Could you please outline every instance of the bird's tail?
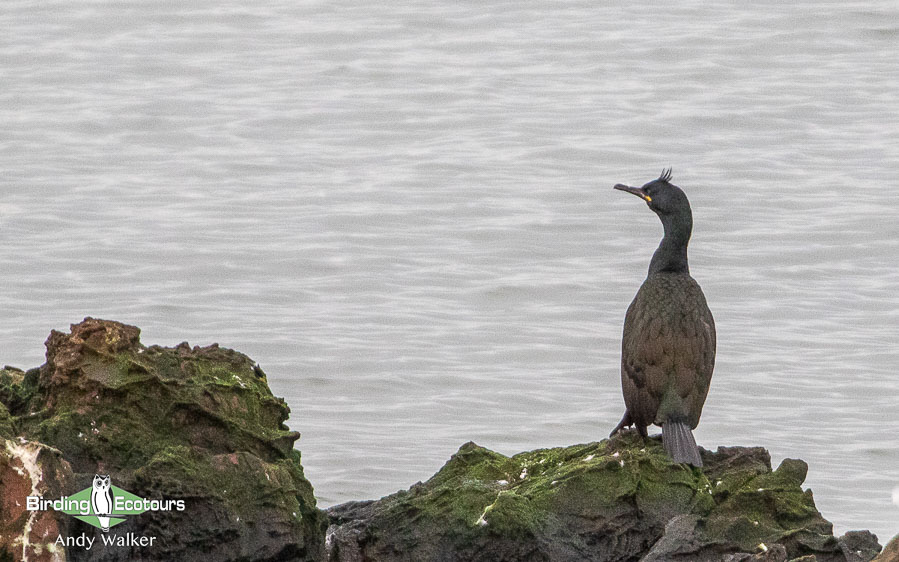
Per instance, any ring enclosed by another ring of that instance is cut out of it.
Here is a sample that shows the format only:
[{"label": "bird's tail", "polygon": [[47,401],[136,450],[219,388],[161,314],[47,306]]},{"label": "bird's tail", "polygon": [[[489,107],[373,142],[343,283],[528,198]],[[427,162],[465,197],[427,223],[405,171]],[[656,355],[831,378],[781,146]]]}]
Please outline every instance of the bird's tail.
[{"label": "bird's tail", "polygon": [[663,445],[665,449],[674,462],[683,463],[688,463],[699,468],[703,466],[699,451],[694,439],[691,428],[685,422],[681,421],[670,420],[662,425],[662,435]]}]

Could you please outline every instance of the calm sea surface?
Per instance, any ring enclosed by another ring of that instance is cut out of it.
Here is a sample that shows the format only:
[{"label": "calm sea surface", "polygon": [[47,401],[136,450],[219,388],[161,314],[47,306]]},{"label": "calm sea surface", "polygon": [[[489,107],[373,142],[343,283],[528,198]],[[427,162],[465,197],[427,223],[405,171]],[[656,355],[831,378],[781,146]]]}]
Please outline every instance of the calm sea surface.
[{"label": "calm sea surface", "polygon": [[718,325],[718,363],[697,439],[704,447],[756,445],[770,449],[775,465],[787,456],[805,459],[817,505],[838,530],[871,528],[884,542],[899,531],[899,69],[899,6],[894,2],[680,2],[649,10],[634,2],[355,2],[68,2],[7,0],[0,9],[0,363],[29,368],[42,364],[46,335],[90,315],[139,325],[146,344],[221,344],[247,353],[265,368],[275,394],[287,397],[306,469],[322,505],[378,497],[429,477],[468,439],[505,453],[602,439],[620,418],[619,345],[624,312],[642,280],[662,228],[639,200],[610,188],[616,182],[643,184],[669,165],[695,208],[690,269],[704,289]]}]

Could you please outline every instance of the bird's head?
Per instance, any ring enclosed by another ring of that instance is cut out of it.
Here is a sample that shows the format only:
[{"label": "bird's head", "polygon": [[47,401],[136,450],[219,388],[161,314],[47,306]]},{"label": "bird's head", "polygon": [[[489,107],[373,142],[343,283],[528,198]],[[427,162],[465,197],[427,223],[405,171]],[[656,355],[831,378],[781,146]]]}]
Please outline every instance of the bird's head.
[{"label": "bird's head", "polygon": [[675,216],[690,210],[689,203],[685,194],[680,188],[671,183],[671,168],[663,171],[660,177],[638,188],[617,183],[613,188],[631,193],[645,200],[649,208],[662,218],[669,216]]}]

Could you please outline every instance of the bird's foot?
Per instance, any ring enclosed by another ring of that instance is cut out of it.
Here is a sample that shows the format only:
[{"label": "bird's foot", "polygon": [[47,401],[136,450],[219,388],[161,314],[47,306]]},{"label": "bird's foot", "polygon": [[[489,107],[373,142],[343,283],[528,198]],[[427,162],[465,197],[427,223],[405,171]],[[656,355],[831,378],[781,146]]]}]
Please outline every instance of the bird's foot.
[{"label": "bird's foot", "polygon": [[618,424],[612,431],[609,435],[610,438],[616,435],[620,431],[634,424],[631,420],[629,411],[626,411],[620,422]]}]

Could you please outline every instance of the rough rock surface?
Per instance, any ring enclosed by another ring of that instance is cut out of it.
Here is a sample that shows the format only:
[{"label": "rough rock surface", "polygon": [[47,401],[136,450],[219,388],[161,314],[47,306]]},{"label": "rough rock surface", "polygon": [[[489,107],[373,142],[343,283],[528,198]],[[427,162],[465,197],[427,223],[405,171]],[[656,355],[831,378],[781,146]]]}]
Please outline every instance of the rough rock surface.
[{"label": "rough rock surface", "polygon": [[[808,468],[803,461],[786,459],[773,471],[768,453],[762,448],[720,448],[715,452],[703,451],[704,469],[672,463],[656,440],[644,442],[631,432],[597,443],[531,451],[509,457],[466,443],[432,479],[377,501],[351,502],[320,512],[293,445],[300,434],[287,430],[288,407],[270,393],[264,374],[247,356],[218,346],[165,348],[140,344],[138,327],[88,318],[65,334],[53,331],[47,341],[47,364],[27,372],[9,367],[0,369],[0,560],[117,560],[300,561],[524,561],[868,562],[881,550],[876,538],[865,530],[834,538],[831,526],[816,509],[811,491],[801,489]],[[89,551],[77,545],[58,546],[56,537],[104,536],[99,529],[56,511],[28,511],[24,506],[28,494],[54,500],[90,487],[95,473],[111,475],[112,484],[146,499],[184,499],[185,511],[147,511],[113,527],[109,534],[157,537],[153,547],[96,545]],[[878,560],[897,560],[895,539]]]},{"label": "rough rock surface", "polygon": [[[182,343],[174,348],[146,347],[139,342],[139,328],[119,323],[87,318],[66,334],[54,331],[47,341],[47,364],[26,373],[9,368],[0,371],[0,435],[7,443],[5,458],[0,448],[0,495],[4,502],[0,517],[2,537],[18,537],[19,542],[0,539],[0,557],[19,559],[22,532],[28,528],[23,515],[9,509],[10,498],[21,495],[23,485],[8,468],[21,461],[22,454],[10,451],[10,444],[38,451],[36,463],[55,475],[40,492],[51,499],[90,487],[94,473],[111,475],[112,484],[146,499],[185,499],[185,511],[147,511],[113,527],[115,533],[157,537],[153,547],[95,547],[90,551],[73,546],[56,555],[69,560],[322,560],[326,518],[316,507],[311,485],[304,476],[299,453],[292,446],[299,436],[284,425],[290,411],[284,402],[271,394],[262,371],[246,355],[214,345],[201,348]],[[52,540],[65,525],[69,535],[100,535],[99,529],[57,512],[42,512]]]},{"label": "rough rock surface", "polygon": [[889,541],[883,550],[874,560],[874,562],[899,562],[899,534]]},{"label": "rough rock surface", "polygon": [[801,488],[808,468],[803,461],[788,459],[772,472],[769,454],[762,448],[721,448],[715,452],[703,451],[704,470],[672,463],[656,440],[643,443],[634,433],[630,433],[597,443],[527,452],[507,457],[468,442],[430,480],[377,501],[351,502],[327,510],[331,521],[326,541],[330,560],[350,562],[415,560],[450,561],[760,561],[778,562],[803,557],[805,561],[836,562],[856,559],[847,556],[847,538],[862,560],[870,560],[880,549],[874,536],[864,531],[839,540],[832,535],[832,527],[815,508],[812,493]]},{"label": "rough rock surface", "polygon": [[[4,560],[4,552],[8,559],[36,561],[48,561],[63,560],[65,553],[55,542],[58,535],[68,533],[69,518],[59,518],[51,511],[27,511],[25,498],[30,495],[42,495],[55,498],[65,495],[72,482],[72,470],[59,451],[42,444],[22,439],[14,439],[0,430],[0,505],[0,560]],[[4,408],[0,404],[0,418]]]}]

